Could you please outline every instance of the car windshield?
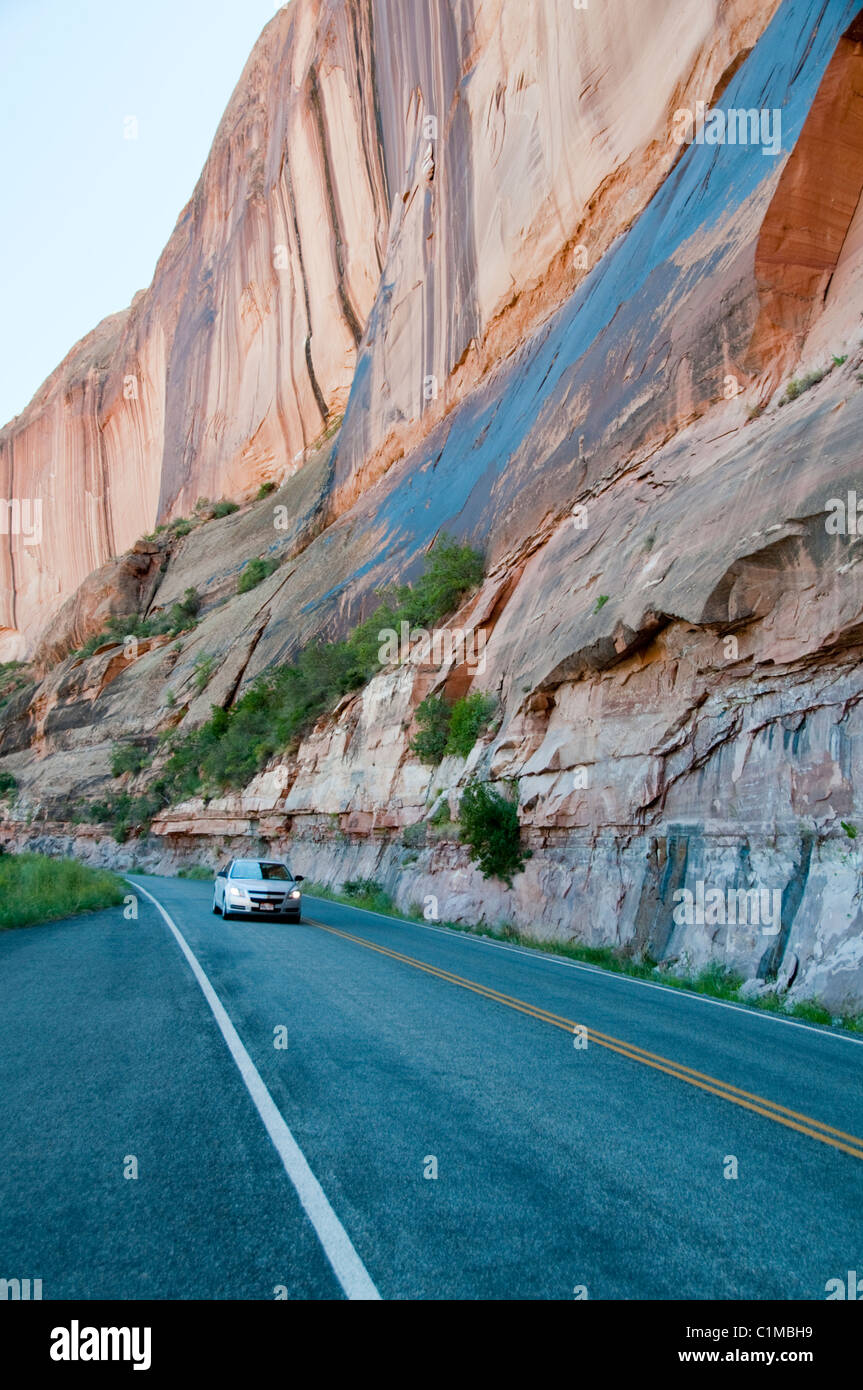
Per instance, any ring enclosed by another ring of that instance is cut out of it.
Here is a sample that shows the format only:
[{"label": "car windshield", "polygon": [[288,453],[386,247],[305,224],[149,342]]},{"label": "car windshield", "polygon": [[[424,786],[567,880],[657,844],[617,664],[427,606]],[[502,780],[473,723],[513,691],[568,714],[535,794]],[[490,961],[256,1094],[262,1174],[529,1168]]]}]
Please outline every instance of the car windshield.
[{"label": "car windshield", "polygon": [[246,879],[290,880],[292,876],[284,864],[256,861],[236,861],[231,870],[231,877]]}]

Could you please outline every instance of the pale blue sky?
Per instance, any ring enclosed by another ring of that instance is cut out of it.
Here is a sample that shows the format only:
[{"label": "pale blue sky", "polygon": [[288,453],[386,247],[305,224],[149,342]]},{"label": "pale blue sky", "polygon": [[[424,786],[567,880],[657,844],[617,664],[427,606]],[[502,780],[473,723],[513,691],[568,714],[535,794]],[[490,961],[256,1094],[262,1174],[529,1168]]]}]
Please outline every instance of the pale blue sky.
[{"label": "pale blue sky", "polygon": [[[2,213],[0,225],[0,425],[19,412],[71,347],[102,318],[126,306],[136,291],[147,286],[178,215],[192,193],[220,119],[260,31],[279,9],[274,0],[0,0],[0,156],[2,160]],[[138,118],[138,139],[124,139],[124,122],[129,115]]]}]

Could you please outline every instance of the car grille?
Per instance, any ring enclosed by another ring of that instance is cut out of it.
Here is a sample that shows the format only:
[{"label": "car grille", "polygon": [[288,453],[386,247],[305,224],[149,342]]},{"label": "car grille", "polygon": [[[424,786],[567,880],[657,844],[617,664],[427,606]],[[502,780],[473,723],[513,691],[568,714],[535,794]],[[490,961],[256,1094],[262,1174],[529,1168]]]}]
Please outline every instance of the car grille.
[{"label": "car grille", "polygon": [[268,904],[281,906],[284,901],[285,895],[283,891],[250,890],[248,895],[253,905]]}]

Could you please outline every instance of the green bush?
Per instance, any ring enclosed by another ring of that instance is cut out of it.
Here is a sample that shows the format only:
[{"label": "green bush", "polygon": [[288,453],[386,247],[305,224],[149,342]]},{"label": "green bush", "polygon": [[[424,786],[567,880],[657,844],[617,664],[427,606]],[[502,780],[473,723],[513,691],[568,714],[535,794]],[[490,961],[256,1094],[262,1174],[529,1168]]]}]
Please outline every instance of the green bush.
[{"label": "green bush", "polygon": [[73,654],[77,657],[89,657],[100,647],[107,644],[121,644],[130,636],[146,639],[158,635],[176,636],[181,632],[187,631],[195,626],[202,602],[201,597],[192,586],[185,591],[183,600],[173,604],[169,610],[146,619],[136,615],[112,617],[99,634],[94,634],[84,645]]},{"label": "green bush", "polygon": [[405,618],[415,626],[430,627],[441,618],[455,611],[466,593],[481,583],[484,575],[484,561],[481,554],[467,545],[462,545],[447,536],[442,536],[429,555],[424,572],[412,587],[404,587],[398,590],[399,619]]},{"label": "green bush", "polygon": [[171,524],[171,529],[175,537],[181,538],[189,534],[193,529],[192,523],[186,519],[180,519]]},{"label": "green bush", "polygon": [[345,881],[342,887],[341,894],[345,899],[359,907],[369,911],[390,912],[394,906],[392,898],[378,881],[367,879]]},{"label": "green bush", "polygon": [[0,774],[0,798],[4,798],[16,792],[18,787],[17,779],[12,774],[7,771],[2,771]]},{"label": "green bush", "polygon": [[480,734],[487,729],[496,711],[497,703],[493,698],[476,692],[458,700],[451,707],[442,696],[429,696],[418,706],[416,714],[419,730],[410,747],[425,763],[434,765],[440,763],[443,757],[453,755],[465,758],[470,754]]},{"label": "green bush", "polygon": [[439,804],[429,819],[430,824],[437,827],[450,823],[450,813],[448,801],[447,797],[442,797]]},{"label": "green bush", "polygon": [[113,873],[91,869],[73,860],[26,853],[13,855],[0,855],[0,928],[19,927],[64,918],[83,912],[121,905],[128,889]]},{"label": "green bush", "polygon": [[488,727],[496,711],[497,703],[494,699],[479,692],[475,692],[456,701],[452,708],[448,736],[445,749],[446,755],[455,755],[465,758],[470,754],[478,738]]},{"label": "green bush", "polygon": [[82,818],[92,823],[112,826],[115,839],[122,844],[132,833],[139,835],[148,833],[153,818],[169,804],[166,798],[164,783],[160,778],[145,789],[139,796],[133,796],[125,791],[104,800],[97,800],[87,804],[81,810]]},{"label": "green bush", "polygon": [[196,864],[189,866],[183,866],[179,868],[177,876],[182,879],[194,881],[211,881],[214,877],[214,871],[205,865]]},{"label": "green bush", "polygon": [[194,681],[196,690],[199,694],[203,692],[210,680],[216,665],[216,657],[210,654],[198,656],[195,663],[195,674]]},{"label": "green bush", "polygon": [[239,576],[237,587],[238,594],[246,593],[256,587],[279,567],[279,560],[273,557],[267,558],[259,557],[249,561]]},{"label": "green bush", "polygon": [[498,878],[511,888],[513,875],[523,871],[525,862],[532,852],[523,850],[521,846],[517,804],[486,784],[473,781],[465,788],[460,805],[460,820],[463,841],[470,846],[471,857],[477,864],[485,878]]},{"label": "green bush", "polygon": [[136,776],[150,762],[148,750],[145,744],[130,742],[123,744],[115,744],[112,749],[111,758],[111,774],[116,778],[128,773]]},{"label": "green bush", "polygon": [[268,481],[261,484],[255,499],[257,501],[263,500],[274,492],[277,488],[277,483],[273,481]]},{"label": "green bush", "polygon": [[815,369],[799,379],[793,379],[786,385],[785,398],[788,402],[793,401],[810,389],[821,382],[828,373],[828,369]]},{"label": "green bush", "polygon": [[19,661],[12,661],[7,663],[0,663],[0,711],[2,711],[19,692],[26,687],[36,685],[27,668]]},{"label": "green bush", "polygon": [[213,505],[212,510],[214,518],[220,519],[239,511],[239,505],[233,501],[227,500],[221,500]]},{"label": "green bush", "polygon": [[440,763],[446,751],[450,727],[451,709],[442,696],[431,695],[426,697],[417,708],[416,715],[419,731],[410,745],[411,749],[423,762],[433,765]]}]

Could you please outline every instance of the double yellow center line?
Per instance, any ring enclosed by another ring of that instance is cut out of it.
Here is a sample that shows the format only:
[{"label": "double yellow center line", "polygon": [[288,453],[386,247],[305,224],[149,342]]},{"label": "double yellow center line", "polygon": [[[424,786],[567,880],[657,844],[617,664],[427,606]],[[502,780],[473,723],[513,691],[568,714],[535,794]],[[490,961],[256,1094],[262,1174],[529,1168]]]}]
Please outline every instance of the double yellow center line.
[{"label": "double yellow center line", "polygon": [[[592,1028],[583,1027],[588,1041],[643,1065],[650,1067],[855,1157],[863,1161],[863,1140],[817,1120],[679,1063]],[[583,1025],[537,1006],[378,944],[304,916],[304,921],[322,930],[462,988],[572,1034]]]}]

